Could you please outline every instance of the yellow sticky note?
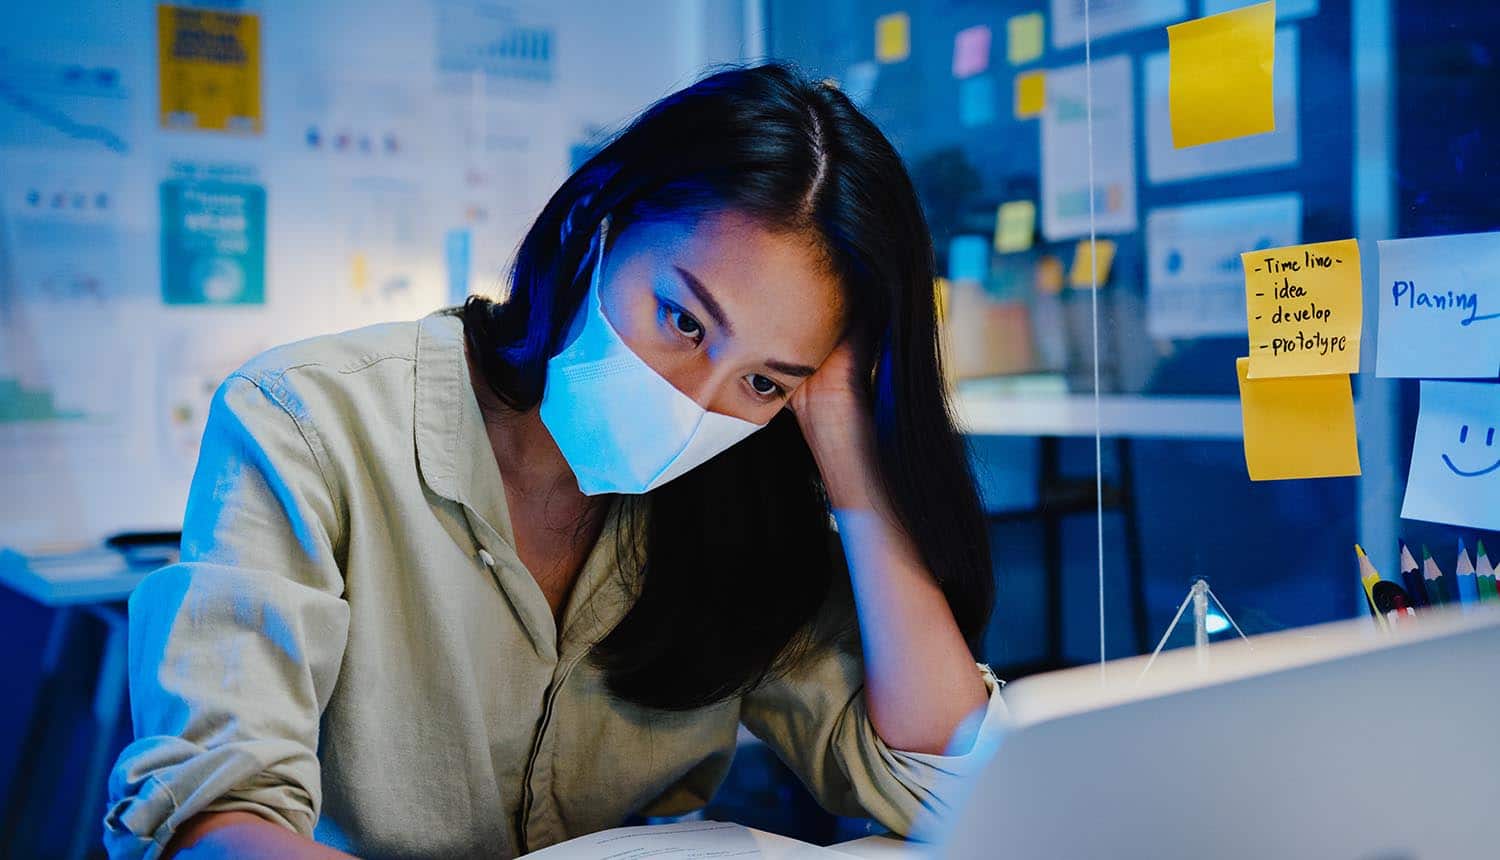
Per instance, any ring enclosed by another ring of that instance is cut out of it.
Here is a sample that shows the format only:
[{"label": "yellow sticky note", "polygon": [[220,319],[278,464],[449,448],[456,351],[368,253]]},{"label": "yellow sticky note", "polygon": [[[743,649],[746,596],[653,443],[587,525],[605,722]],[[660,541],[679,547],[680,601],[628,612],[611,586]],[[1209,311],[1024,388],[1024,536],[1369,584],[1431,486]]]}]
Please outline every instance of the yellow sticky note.
[{"label": "yellow sticky note", "polygon": [[1018,74],[1015,81],[1014,117],[1018,119],[1025,119],[1040,115],[1046,105],[1045,74],[1040,70]]},{"label": "yellow sticky note", "polygon": [[1247,252],[1240,254],[1245,276],[1250,353],[1250,378],[1261,378],[1358,372],[1362,318],[1362,292],[1358,241],[1348,239]]},{"label": "yellow sticky note", "polygon": [[1077,288],[1090,288],[1096,283],[1102,286],[1108,281],[1117,245],[1113,240],[1096,239],[1091,250],[1090,240],[1081,240],[1077,246],[1069,278],[1070,286]]},{"label": "yellow sticky note", "polygon": [[876,23],[876,59],[882,63],[892,63],[904,61],[910,55],[910,19],[908,13],[898,12],[878,17]]},{"label": "yellow sticky note", "polygon": [[1275,131],[1272,76],[1274,61],[1275,3],[1265,2],[1167,27],[1170,59],[1169,106],[1173,144],[1178,148]]},{"label": "yellow sticky note", "polygon": [[1236,362],[1243,419],[1245,457],[1251,481],[1360,475],[1351,384],[1348,374],[1254,380],[1248,376],[1249,358],[1239,358]]},{"label": "yellow sticky note", "polygon": [[1053,295],[1059,293],[1062,289],[1064,280],[1061,260],[1055,256],[1048,255],[1040,258],[1037,262],[1034,274],[1034,286],[1039,294]]},{"label": "yellow sticky note", "polygon": [[937,323],[942,324],[946,319],[949,300],[950,285],[946,278],[939,276],[934,278],[934,295]]},{"label": "yellow sticky note", "polygon": [[996,251],[1000,253],[1007,253],[1025,251],[1032,247],[1035,230],[1036,211],[1034,202],[1029,200],[1018,200],[1005,203],[998,208],[996,226],[993,243]]},{"label": "yellow sticky note", "polygon": [[1044,16],[1038,11],[1009,18],[1007,24],[1007,52],[1008,62],[1012,65],[1021,65],[1040,57],[1043,51]]}]

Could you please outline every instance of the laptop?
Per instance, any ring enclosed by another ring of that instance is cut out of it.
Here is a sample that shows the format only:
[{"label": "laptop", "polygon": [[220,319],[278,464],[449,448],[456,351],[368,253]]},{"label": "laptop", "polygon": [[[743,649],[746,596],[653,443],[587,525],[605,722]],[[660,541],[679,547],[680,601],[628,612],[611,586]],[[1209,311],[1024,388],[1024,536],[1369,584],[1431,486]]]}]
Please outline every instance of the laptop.
[{"label": "laptop", "polygon": [[1211,644],[1204,664],[1191,648],[1163,653],[1143,676],[1148,658],[1134,658],[1021,679],[1004,690],[1013,724],[955,812],[934,853],[945,858],[1359,858],[1366,860],[1500,857],[1500,603],[1433,610],[1385,634],[1369,617]]}]

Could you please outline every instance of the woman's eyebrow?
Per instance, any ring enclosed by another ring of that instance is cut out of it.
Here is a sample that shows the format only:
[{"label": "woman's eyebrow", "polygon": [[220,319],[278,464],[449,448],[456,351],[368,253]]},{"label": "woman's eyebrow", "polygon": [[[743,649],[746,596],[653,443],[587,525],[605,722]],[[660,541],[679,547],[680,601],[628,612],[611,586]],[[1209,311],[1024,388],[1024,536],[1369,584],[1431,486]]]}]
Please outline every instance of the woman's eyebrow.
[{"label": "woman's eyebrow", "polygon": [[715,323],[728,335],[734,334],[732,324],[728,321],[721,307],[704,285],[697,277],[683,267],[674,265],[673,267],[683,279],[689,289],[703,305]]},{"label": "woman's eyebrow", "polygon": [[816,369],[805,365],[793,364],[772,359],[768,359],[765,363],[767,367],[782,373],[799,377],[807,377],[812,375]]}]

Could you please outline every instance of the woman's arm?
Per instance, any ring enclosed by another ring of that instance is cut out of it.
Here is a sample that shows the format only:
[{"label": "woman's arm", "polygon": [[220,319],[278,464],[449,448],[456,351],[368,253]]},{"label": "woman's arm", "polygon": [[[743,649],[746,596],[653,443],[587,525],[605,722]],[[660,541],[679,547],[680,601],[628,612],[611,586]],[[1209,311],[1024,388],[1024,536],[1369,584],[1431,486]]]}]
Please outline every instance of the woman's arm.
[{"label": "woman's arm", "polygon": [[162,856],[164,860],[190,860],[231,857],[249,860],[275,860],[280,857],[289,860],[328,860],[353,856],[323,845],[249,812],[226,811],[202,813],[194,817],[178,828]]},{"label": "woman's arm", "polygon": [[794,393],[791,404],[823,478],[848,562],[864,655],[866,702],[870,720],[882,740],[892,749],[930,754],[961,754],[968,751],[978,726],[977,716],[985,709],[988,696],[971,654],[938,583],[924,565],[910,536],[904,531],[879,479],[872,412],[849,380],[854,361],[848,345],[841,345],[816,373]]}]

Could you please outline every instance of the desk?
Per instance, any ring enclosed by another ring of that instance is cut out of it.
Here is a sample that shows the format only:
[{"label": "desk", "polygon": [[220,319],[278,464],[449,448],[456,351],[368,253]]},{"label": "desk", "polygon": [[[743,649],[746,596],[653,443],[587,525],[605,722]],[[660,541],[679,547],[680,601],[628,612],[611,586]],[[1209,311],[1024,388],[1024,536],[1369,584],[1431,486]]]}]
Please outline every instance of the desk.
[{"label": "desk", "polygon": [[[1091,437],[1095,434],[1095,403],[1092,394],[1022,395],[999,393],[986,379],[958,383],[953,400],[960,428],[968,435]],[[1116,438],[1162,438],[1240,441],[1243,435],[1239,398],[1215,396],[1171,396],[1112,394],[1099,397],[1098,429],[1102,436]]]},{"label": "desk", "polygon": [[26,790],[43,763],[39,761],[44,733],[50,724],[65,722],[48,718],[62,680],[58,675],[64,649],[85,614],[99,619],[108,629],[93,693],[92,712],[95,729],[83,775],[74,827],[65,857],[71,860],[85,856],[104,812],[103,801],[112,743],[127,689],[127,615],[123,602],[151,569],[129,566],[119,552],[103,549],[32,559],[11,550],[0,549],[0,583],[55,611],[41,655],[41,678],[35,703],[26,724],[13,777],[9,805],[0,828],[2,852],[11,856],[33,856],[22,848],[40,849],[40,845],[22,846]]}]

